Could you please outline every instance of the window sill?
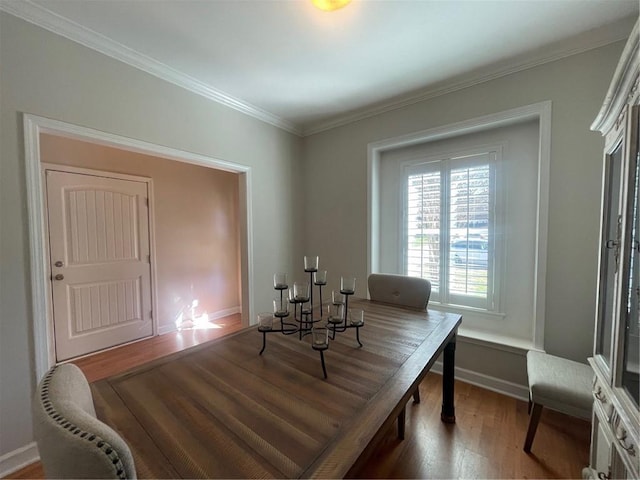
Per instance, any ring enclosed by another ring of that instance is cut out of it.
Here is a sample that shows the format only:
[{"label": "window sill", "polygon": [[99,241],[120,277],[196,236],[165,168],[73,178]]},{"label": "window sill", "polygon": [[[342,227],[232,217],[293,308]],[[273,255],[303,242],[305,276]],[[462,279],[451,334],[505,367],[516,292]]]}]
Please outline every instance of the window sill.
[{"label": "window sill", "polygon": [[460,326],[458,332],[458,337],[461,341],[508,352],[522,355],[526,355],[527,351],[531,350],[544,351],[534,345],[533,341],[519,338],[496,334],[489,332],[483,332]]},{"label": "window sill", "polygon": [[534,344],[533,340],[514,336],[501,334],[493,331],[479,329],[471,325],[465,325],[464,319],[465,314],[481,319],[496,321],[500,321],[505,319],[505,314],[492,312],[465,307],[451,306],[435,303],[429,303],[429,309],[462,314],[463,318],[463,322],[458,331],[458,337],[461,341],[508,352],[523,355],[529,350],[536,350],[541,351],[541,349]]},{"label": "window sill", "polygon": [[455,305],[443,304],[436,302],[429,302],[428,307],[430,309],[446,312],[457,313],[461,313],[464,317],[465,312],[470,313],[478,317],[482,317],[494,320],[503,320],[507,316],[503,313],[496,312],[492,312],[482,309],[464,306]]}]

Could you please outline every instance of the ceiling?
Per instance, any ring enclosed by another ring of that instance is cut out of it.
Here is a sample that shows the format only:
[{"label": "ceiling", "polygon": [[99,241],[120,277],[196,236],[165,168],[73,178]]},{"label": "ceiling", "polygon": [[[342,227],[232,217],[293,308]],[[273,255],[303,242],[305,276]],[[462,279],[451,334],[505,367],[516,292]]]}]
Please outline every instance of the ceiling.
[{"label": "ceiling", "polygon": [[297,134],[310,134],[393,108],[625,38],[638,15],[638,0],[356,0],[344,8],[330,13],[315,9],[308,0],[2,0],[2,9],[208,97]]}]

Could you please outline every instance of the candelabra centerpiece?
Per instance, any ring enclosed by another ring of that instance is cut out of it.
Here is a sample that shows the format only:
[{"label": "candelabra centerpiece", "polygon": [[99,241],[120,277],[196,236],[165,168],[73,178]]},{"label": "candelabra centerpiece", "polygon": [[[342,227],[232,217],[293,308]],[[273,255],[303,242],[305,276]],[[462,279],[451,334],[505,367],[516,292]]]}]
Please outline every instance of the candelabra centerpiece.
[{"label": "candelabra centerpiece", "polygon": [[[329,347],[330,341],[336,339],[336,333],[342,333],[354,328],[356,332],[356,340],[360,348],[363,346],[359,337],[359,329],[364,326],[364,312],[360,309],[348,309],[348,298],[355,293],[356,277],[341,277],[340,290],[333,290],[331,300],[325,307],[322,297],[322,288],[327,285],[327,270],[318,270],[319,256],[304,256],[304,272],[309,274],[309,281],[294,281],[292,288],[288,285],[287,273],[274,273],[274,289],[279,293],[273,300],[273,313],[258,313],[258,331],[262,333],[263,340],[260,355],[265,351],[267,334],[278,333],[285,335],[298,334],[299,340],[311,334],[311,347],[320,353],[321,363],[325,379],[327,375],[324,353]],[[313,285],[318,288],[319,306],[314,314]],[[289,321],[291,304],[293,307],[293,318]],[[326,319],[322,314],[326,307]],[[279,320],[280,326],[275,325]]]}]

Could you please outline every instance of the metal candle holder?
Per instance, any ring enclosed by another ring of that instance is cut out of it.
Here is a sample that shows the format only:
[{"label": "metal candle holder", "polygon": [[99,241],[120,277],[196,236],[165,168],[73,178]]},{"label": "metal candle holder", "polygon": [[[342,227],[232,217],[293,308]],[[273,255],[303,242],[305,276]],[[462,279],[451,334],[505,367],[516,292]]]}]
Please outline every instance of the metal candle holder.
[{"label": "metal candle holder", "polygon": [[340,293],[345,297],[343,317],[338,320],[337,322],[335,318],[330,319],[329,323],[332,334],[331,339],[335,339],[336,333],[341,333],[353,328],[356,328],[356,340],[361,348],[363,345],[360,340],[359,335],[359,329],[364,326],[363,318],[358,321],[349,320],[350,313],[348,307],[348,303],[349,297],[355,293],[355,289],[345,289],[341,288]]},{"label": "metal candle holder", "polygon": [[[355,328],[356,332],[356,337],[359,347],[363,346],[359,337],[359,329],[364,326],[361,310],[357,321],[350,319],[348,304],[349,297],[355,293],[355,277],[342,278],[340,292],[345,298],[343,311],[340,318],[331,317],[322,325],[316,325],[323,321],[322,287],[327,285],[326,271],[318,272],[318,257],[305,257],[305,272],[309,273],[310,281],[308,285],[309,295],[296,295],[296,282],[294,288],[289,290],[288,300],[284,296],[284,291],[289,289],[285,274],[274,274],[274,289],[279,292],[279,302],[274,298],[274,314],[259,314],[259,320],[258,331],[262,333],[263,340],[260,355],[266,350],[266,334],[271,333],[281,333],[285,335],[299,334],[299,341],[305,336],[311,334],[312,338],[311,346],[314,350],[319,351],[324,377],[328,378],[324,358],[324,351],[329,348],[329,340],[335,340],[336,333],[340,333]],[[313,297],[313,285],[319,287],[320,313],[319,318],[314,318]],[[295,323],[286,322],[285,319],[291,315],[286,305],[287,300],[294,308],[293,319]],[[280,328],[274,328],[273,322],[273,317],[280,319]],[[300,316],[297,315],[299,304]],[[336,302],[331,302],[336,306]],[[308,307],[304,307],[308,303]]]}]

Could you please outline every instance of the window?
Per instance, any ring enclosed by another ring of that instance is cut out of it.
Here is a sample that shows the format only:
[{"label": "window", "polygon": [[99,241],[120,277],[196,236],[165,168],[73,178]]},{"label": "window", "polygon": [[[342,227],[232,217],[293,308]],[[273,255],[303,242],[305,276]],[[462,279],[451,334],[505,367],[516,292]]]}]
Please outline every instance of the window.
[{"label": "window", "polygon": [[[370,249],[371,271],[413,275],[429,279],[433,285],[429,309],[462,313],[463,321],[459,331],[463,336],[525,348],[541,344],[544,307],[546,252],[548,142],[542,139],[548,127],[542,128],[537,119],[527,120],[443,138],[439,129],[430,137],[424,134],[385,141],[371,146],[371,226]],[[545,123],[550,120],[546,111]]]},{"label": "window", "polygon": [[497,150],[463,155],[455,155],[435,160],[406,164],[404,170],[404,268],[404,274],[430,279],[432,286],[432,300],[443,304],[464,306],[493,311],[498,303],[494,297],[495,266],[496,262],[494,236],[495,214],[495,174]]}]

